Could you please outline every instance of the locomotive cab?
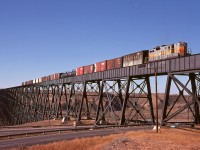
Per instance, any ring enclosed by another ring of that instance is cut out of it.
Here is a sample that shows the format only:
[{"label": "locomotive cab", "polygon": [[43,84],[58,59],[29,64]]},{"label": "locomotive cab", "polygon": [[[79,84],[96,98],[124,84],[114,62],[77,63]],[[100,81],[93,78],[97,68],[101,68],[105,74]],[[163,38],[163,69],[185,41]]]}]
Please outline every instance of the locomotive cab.
[{"label": "locomotive cab", "polygon": [[183,56],[187,55],[187,43],[185,42],[179,42],[175,44],[174,45],[175,49],[175,53],[179,54],[179,56]]}]

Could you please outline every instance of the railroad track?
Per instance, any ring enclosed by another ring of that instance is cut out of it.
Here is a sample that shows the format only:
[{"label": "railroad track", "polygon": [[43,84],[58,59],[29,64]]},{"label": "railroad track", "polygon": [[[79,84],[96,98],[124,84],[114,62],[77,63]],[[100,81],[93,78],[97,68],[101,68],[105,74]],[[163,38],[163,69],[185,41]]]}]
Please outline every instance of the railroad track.
[{"label": "railroad track", "polygon": [[80,127],[74,126],[76,127],[67,127],[57,128],[49,129],[51,128],[45,129],[46,128],[40,129],[35,129],[33,128],[29,129],[25,129],[18,131],[17,129],[10,131],[4,130],[6,131],[1,131],[0,140],[13,139],[26,137],[35,136],[39,136],[49,134],[65,133],[70,132],[78,132],[86,130],[97,130],[105,128],[109,129],[110,128],[116,128],[116,126],[103,126],[99,127],[91,126],[78,126]]}]

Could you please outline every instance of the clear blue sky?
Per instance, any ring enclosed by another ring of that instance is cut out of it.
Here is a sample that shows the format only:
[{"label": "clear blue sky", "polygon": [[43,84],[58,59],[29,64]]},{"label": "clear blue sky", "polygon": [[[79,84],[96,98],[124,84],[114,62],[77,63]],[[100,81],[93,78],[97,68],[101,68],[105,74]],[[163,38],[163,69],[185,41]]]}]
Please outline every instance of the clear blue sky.
[{"label": "clear blue sky", "polygon": [[200,0],[0,0],[0,67],[1,71],[0,76],[0,88],[3,88],[20,85],[22,81],[28,80],[58,72],[64,72],[80,66],[87,65],[103,60],[113,58],[144,49],[150,49],[158,45],[167,44],[183,41],[187,42],[193,53],[199,53],[200,47]]}]

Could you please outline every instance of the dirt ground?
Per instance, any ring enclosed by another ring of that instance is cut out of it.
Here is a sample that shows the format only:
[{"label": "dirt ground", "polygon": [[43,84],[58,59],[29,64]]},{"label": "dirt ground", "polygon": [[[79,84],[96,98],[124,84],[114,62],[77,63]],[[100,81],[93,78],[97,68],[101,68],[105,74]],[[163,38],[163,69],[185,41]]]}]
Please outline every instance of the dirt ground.
[{"label": "dirt ground", "polygon": [[165,141],[160,141],[147,138],[141,139],[133,139],[125,138],[123,139],[119,139],[113,142],[109,145],[104,148],[104,150],[127,150],[140,149],[144,150],[142,149],[152,150],[152,149],[156,150],[160,150],[162,149],[166,150],[179,149],[192,149],[196,147],[196,148],[200,148],[200,147],[196,146],[187,146],[185,147],[184,145],[176,144],[175,142]]},{"label": "dirt ground", "polygon": [[195,130],[181,129],[172,129],[170,128],[166,129],[160,129],[159,133],[145,132],[145,131],[137,133],[134,136],[134,133],[129,133],[124,135],[124,137],[119,138],[106,145],[103,150],[141,150],[151,150],[149,149],[158,150],[200,150],[200,132]]}]

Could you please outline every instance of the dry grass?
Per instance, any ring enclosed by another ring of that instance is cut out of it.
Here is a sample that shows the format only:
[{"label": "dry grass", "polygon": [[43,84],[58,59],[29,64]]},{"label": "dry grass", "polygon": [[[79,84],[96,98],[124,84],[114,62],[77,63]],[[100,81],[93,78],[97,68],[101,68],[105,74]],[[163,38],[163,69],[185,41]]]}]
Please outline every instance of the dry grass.
[{"label": "dry grass", "polygon": [[28,147],[21,147],[11,150],[26,150],[24,149],[33,150],[98,150],[102,148],[102,146],[103,146],[111,141],[116,139],[117,137],[115,135],[111,135],[109,136],[101,137],[89,138],[75,139],[70,141],[66,141],[56,142],[50,144],[44,145],[39,145],[33,146],[26,148]]},{"label": "dry grass", "polygon": [[162,129],[158,131],[160,132],[159,133],[155,133],[155,131],[147,131],[131,132],[123,134],[113,135],[101,137],[88,138],[71,140],[72,141],[65,141],[52,143],[45,145],[38,145],[25,148],[23,147],[15,149],[16,150],[28,149],[29,150],[58,150],[56,149],[63,150],[113,150],[111,149],[120,150],[145,149],[154,149],[158,150],[163,149],[171,150],[176,149],[183,149],[200,150],[200,131],[193,130],[171,129]]},{"label": "dry grass", "polygon": [[[67,121],[63,122],[62,123],[62,119],[54,119],[41,121],[35,122],[26,123],[26,124],[11,126],[14,127],[22,128],[25,127],[42,127],[57,126],[67,126],[65,125],[68,124],[68,126],[73,126],[75,119],[76,118],[70,118],[70,121],[69,119],[68,123],[65,122]],[[90,125],[94,125],[95,120],[81,120],[79,123],[79,125],[84,125],[82,126]]]},{"label": "dry grass", "polygon": [[61,122],[61,119],[54,119],[50,120],[47,120],[35,122],[26,123],[26,124],[11,126],[13,127],[17,127],[21,128],[26,127],[40,127],[55,126],[59,126],[63,124],[63,125],[65,124]]},{"label": "dry grass", "polygon": [[148,132],[141,132],[133,133],[135,132],[129,133],[126,134],[126,135],[130,140],[130,142],[132,146],[128,146],[130,147],[126,149],[134,149],[134,146],[138,147],[140,149],[184,149],[200,149],[200,132],[195,130],[191,130],[175,129],[162,129],[158,132],[160,133]]}]

